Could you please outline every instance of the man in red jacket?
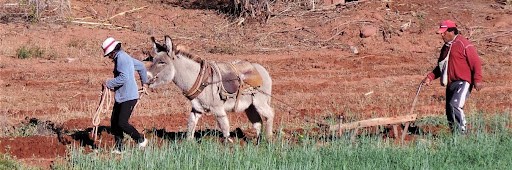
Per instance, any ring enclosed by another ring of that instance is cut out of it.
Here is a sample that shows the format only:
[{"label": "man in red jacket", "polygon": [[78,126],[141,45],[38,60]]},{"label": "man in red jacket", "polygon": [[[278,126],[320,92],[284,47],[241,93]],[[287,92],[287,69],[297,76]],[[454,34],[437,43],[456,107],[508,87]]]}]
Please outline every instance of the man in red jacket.
[{"label": "man in red jacket", "polygon": [[481,61],[475,48],[469,41],[460,35],[456,27],[455,23],[449,20],[445,20],[441,24],[437,33],[440,34],[445,43],[441,50],[441,53],[438,60],[438,64],[434,70],[423,79],[423,84],[428,85],[435,79],[441,78],[441,85],[446,86],[446,115],[449,122],[452,132],[458,131],[464,133],[466,130],[466,122],[463,108],[465,101],[469,96],[470,93],[473,87],[478,91],[483,88],[482,81]]}]

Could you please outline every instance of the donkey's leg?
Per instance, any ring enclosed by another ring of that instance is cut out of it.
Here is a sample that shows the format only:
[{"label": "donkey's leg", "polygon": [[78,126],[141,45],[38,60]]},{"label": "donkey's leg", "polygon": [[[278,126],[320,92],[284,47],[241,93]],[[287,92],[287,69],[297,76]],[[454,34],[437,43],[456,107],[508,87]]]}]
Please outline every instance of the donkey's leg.
[{"label": "donkey's leg", "polygon": [[221,107],[220,107],[213,110],[212,111],[215,115],[219,126],[223,134],[224,139],[225,137],[226,142],[228,142],[232,143],[233,141],[229,138],[230,136],[230,127],[228,118],[225,110]]},{"label": "donkey's leg", "polygon": [[254,97],[253,104],[259,114],[266,118],[266,125],[265,134],[268,139],[271,139],[273,135],[273,124],[274,114],[274,110],[270,105],[270,97],[265,95],[266,94],[258,93],[254,95]]},{"label": "donkey's leg", "polygon": [[202,115],[202,114],[198,112],[195,112],[191,111],[187,123],[187,135],[186,139],[189,140],[189,141],[194,139],[194,137],[195,129],[199,119]]},{"label": "donkey's leg", "polygon": [[250,105],[245,111],[246,114],[249,120],[253,125],[253,127],[256,131],[256,136],[257,144],[261,143],[260,142],[261,124],[262,126],[263,121],[260,116],[254,105]]}]

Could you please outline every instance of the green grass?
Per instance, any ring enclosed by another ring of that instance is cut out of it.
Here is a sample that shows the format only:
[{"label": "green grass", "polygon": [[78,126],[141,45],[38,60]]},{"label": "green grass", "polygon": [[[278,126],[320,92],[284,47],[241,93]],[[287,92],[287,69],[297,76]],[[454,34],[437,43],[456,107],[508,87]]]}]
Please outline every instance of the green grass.
[{"label": "green grass", "polygon": [[15,169],[21,169],[21,167],[7,155],[3,154],[1,154],[0,159],[0,169],[2,170],[6,169],[4,170],[10,169],[8,170]]},{"label": "green grass", "polygon": [[84,153],[80,148],[71,150],[68,164],[59,165],[56,169],[200,169],[321,169],[508,169],[512,164],[512,132],[504,125],[511,122],[507,114],[498,114],[493,117],[483,117],[483,114],[477,114],[468,121],[473,124],[471,133],[464,135],[442,135],[434,137],[428,134],[421,135],[415,140],[406,145],[397,145],[391,140],[387,140],[377,135],[368,134],[359,137],[354,141],[350,140],[350,135],[340,138],[332,138],[312,137],[305,135],[299,139],[279,139],[272,143],[264,143],[260,145],[247,144],[243,146],[236,144],[222,145],[216,138],[210,139],[205,139],[200,143],[196,143],[168,141],[160,146],[153,145],[143,151],[136,149],[130,149],[119,158],[115,155],[111,155],[108,151],[101,151],[97,153]]},{"label": "green grass", "polygon": [[0,132],[4,132],[1,134],[0,133],[0,137],[26,137],[34,135],[32,134],[37,134],[38,130],[38,128],[37,124],[29,122],[23,122],[18,126],[12,126],[0,127],[3,128]]},{"label": "green grass", "polygon": [[44,56],[45,51],[39,47],[35,46],[33,46],[29,47],[24,45],[22,46],[16,50],[16,54],[17,58],[21,59],[36,58],[40,58]]}]

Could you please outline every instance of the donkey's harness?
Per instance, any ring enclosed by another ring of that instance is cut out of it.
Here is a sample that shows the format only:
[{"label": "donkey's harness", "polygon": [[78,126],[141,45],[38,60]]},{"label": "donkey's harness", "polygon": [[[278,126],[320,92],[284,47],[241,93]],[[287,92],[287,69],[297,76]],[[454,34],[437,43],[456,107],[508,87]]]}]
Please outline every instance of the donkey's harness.
[{"label": "donkey's harness", "polygon": [[193,100],[195,98],[203,91],[205,87],[209,85],[207,81],[209,77],[213,75],[212,73],[213,71],[210,66],[211,65],[207,63],[206,60],[201,60],[200,64],[201,66],[200,72],[199,73],[192,87],[186,92],[184,92],[184,94],[189,100]]},{"label": "donkey's harness", "polygon": [[[201,60],[200,64],[201,68],[195,82],[192,87],[187,91],[183,93],[190,101],[194,99],[209,85],[218,83],[221,88],[220,96],[222,100],[226,100],[231,98],[235,98],[236,102],[235,103],[234,111],[236,111],[238,107],[239,99],[242,94],[253,94],[259,91],[256,88],[262,85],[262,77],[256,69],[250,62],[246,61],[242,61],[238,60],[231,63],[221,62],[214,62],[216,61],[208,62],[205,60]],[[214,75],[214,72],[216,72],[220,80],[216,82],[208,82],[208,79]]]}]

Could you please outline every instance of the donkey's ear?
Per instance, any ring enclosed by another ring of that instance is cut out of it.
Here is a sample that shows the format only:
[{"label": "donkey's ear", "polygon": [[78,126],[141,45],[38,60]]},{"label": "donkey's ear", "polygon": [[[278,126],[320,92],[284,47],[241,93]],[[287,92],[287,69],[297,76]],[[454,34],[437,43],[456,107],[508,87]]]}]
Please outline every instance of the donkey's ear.
[{"label": "donkey's ear", "polygon": [[173,52],[173,48],[172,39],[167,35],[165,35],[165,43],[168,54],[169,52],[170,57]]},{"label": "donkey's ear", "polygon": [[157,54],[159,52],[158,45],[159,45],[156,41],[154,37],[151,37],[152,43],[153,41],[153,46],[154,54]]},{"label": "donkey's ear", "polygon": [[142,53],[146,55],[148,55],[146,56],[148,57],[141,61],[148,61],[153,62],[153,56],[151,56],[151,54],[149,52],[142,50]]}]

